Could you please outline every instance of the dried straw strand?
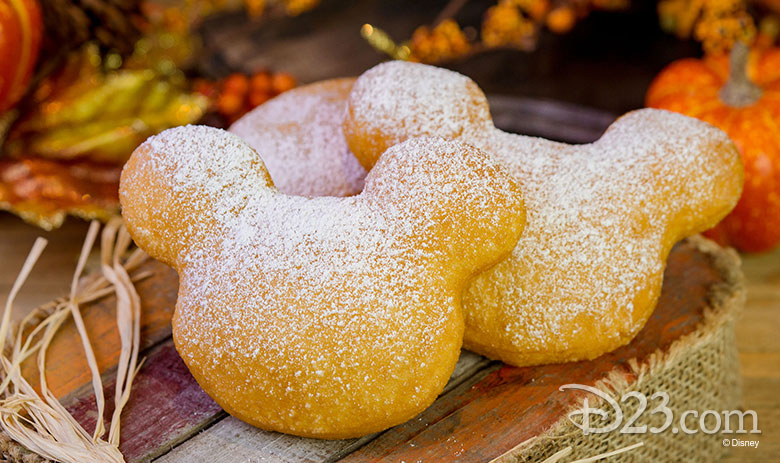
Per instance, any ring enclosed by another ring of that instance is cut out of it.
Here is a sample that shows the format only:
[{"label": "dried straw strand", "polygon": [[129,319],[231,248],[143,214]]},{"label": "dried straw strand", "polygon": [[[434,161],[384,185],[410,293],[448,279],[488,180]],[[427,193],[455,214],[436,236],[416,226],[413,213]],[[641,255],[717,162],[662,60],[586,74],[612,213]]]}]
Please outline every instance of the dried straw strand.
[{"label": "dried straw strand", "polygon": [[[82,249],[72,281],[69,297],[42,306],[27,315],[16,330],[12,330],[10,321],[13,302],[47,243],[42,238],[36,241],[7,299],[0,324],[0,337],[5,347],[0,355],[0,426],[10,438],[41,457],[67,463],[119,463],[125,461],[119,450],[120,420],[122,410],[128,400],[133,380],[139,368],[138,356],[140,347],[140,299],[132,282],[149,275],[144,273],[131,278],[128,274],[147,258],[143,252],[136,249],[123,264],[121,259],[132,243],[120,218],[109,222],[101,236],[101,263],[102,277],[92,277],[79,286],[79,280],[99,230],[99,225],[95,222],[91,225]],[[92,375],[92,382],[98,410],[98,421],[94,432],[90,434],[79,424],[53,395],[47,385],[45,367],[47,349],[60,327],[71,315],[74,319]],[[102,417],[106,405],[97,362],[78,305],[106,296],[112,292],[117,294],[117,323],[120,334],[122,350],[117,368],[117,383],[114,412],[109,427],[109,438],[104,441],[105,428]],[[41,393],[37,392],[21,374],[21,363],[36,353]]]},{"label": "dried straw strand", "polygon": [[[137,372],[137,361],[140,343],[140,316],[141,304],[139,296],[135,291],[129,275],[119,260],[122,250],[128,248],[131,242],[131,238],[123,226],[122,220],[118,218],[109,222],[103,233],[101,258],[103,274],[115,287],[118,301],[117,308],[117,325],[119,329],[121,344],[120,358],[118,364],[115,393],[115,410],[112,418],[108,441],[115,445],[119,446],[120,420],[121,411],[128,400],[132,382]],[[110,251],[113,245],[113,257]]]},{"label": "dried straw strand", "polygon": [[621,454],[635,449],[644,445],[644,443],[640,441],[640,442],[627,446],[608,452],[582,459],[577,460],[569,463],[592,463],[602,459]]},{"label": "dried straw strand", "polygon": [[[593,463],[603,459],[618,455],[635,449],[644,445],[644,443],[640,441],[640,442],[630,445],[608,452],[572,461],[568,463]],[[566,447],[542,461],[541,463],[558,463],[565,457],[570,455],[573,451],[572,447]]]},{"label": "dried straw strand", "polygon": [[22,286],[28,277],[34,265],[37,261],[48,242],[44,239],[39,237],[36,240],[24,263],[22,268],[9,293],[4,309],[2,320],[0,327],[0,339],[6,340],[10,326],[10,318],[12,305]]},{"label": "dried straw strand", "polygon": [[540,463],[555,463],[559,461],[563,458],[571,454],[573,450],[572,447],[565,447],[544,460]]},{"label": "dried straw strand", "polygon": [[96,443],[105,431],[103,415],[104,415],[105,401],[103,390],[102,382],[97,361],[90,343],[89,339],[78,304],[76,302],[76,294],[78,287],[78,282],[85,266],[89,253],[93,246],[99,229],[99,222],[93,221],[90,226],[72,279],[68,304],[70,312],[79,333],[92,376],[92,384],[97,406],[97,418],[95,428],[93,435],[93,439]]}]

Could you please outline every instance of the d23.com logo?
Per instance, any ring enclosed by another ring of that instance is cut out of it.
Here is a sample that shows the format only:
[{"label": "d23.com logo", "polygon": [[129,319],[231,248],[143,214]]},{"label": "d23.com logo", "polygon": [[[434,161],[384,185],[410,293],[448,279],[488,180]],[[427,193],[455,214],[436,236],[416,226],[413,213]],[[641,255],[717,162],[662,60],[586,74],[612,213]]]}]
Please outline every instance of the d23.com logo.
[{"label": "d23.com logo", "polygon": [[[757,413],[752,410],[725,410],[721,411],[707,410],[700,412],[696,410],[685,410],[676,422],[674,411],[669,406],[670,396],[664,391],[657,391],[649,397],[639,391],[630,391],[623,394],[619,402],[609,394],[594,387],[578,384],[567,384],[560,387],[559,391],[572,390],[580,390],[592,394],[600,399],[600,404],[605,408],[591,407],[587,396],[583,401],[583,407],[568,414],[568,419],[586,435],[607,433],[619,430],[620,433],[627,434],[662,433],[671,427],[671,432],[689,434],[700,432],[707,434],[721,433],[726,434],[760,434]],[[638,420],[646,414],[651,417],[657,415],[663,418],[663,422],[659,426],[637,425]],[[746,417],[751,417],[752,427],[750,431],[746,430]],[[630,407],[633,411],[630,416],[625,416],[623,406]],[[732,430],[732,425],[736,421],[737,426]]]}]

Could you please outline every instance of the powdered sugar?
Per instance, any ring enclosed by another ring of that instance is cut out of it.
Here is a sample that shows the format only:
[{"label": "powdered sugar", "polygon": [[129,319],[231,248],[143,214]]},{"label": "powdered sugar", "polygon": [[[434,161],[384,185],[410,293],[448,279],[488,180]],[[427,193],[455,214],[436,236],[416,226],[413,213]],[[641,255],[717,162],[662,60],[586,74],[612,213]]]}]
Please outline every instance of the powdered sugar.
[{"label": "powdered sugar", "polygon": [[[507,254],[518,238],[522,224],[522,204],[517,186],[489,157],[471,148],[438,139],[412,140],[391,150],[369,176],[364,193],[350,198],[285,196],[270,186],[259,156],[237,137],[223,131],[201,127],[186,127],[165,131],[138,148],[122,177],[122,199],[129,227],[140,246],[153,252],[160,246],[178,250],[174,260],[181,279],[173,332],[177,347],[199,384],[231,414],[263,428],[319,437],[345,437],[373,432],[409,419],[434,400],[448,379],[458,357],[463,329],[459,297],[467,275]],[[140,202],[160,216],[171,211],[185,223],[137,220],[135,204]],[[180,243],[150,243],[163,234],[155,227],[167,227],[181,232]],[[162,186],[151,193],[138,187],[151,177]],[[170,211],[157,210],[164,203]]]},{"label": "powdered sugar", "polygon": [[629,113],[613,125],[599,142],[575,147],[542,139],[502,133],[491,124],[484,95],[469,78],[446,70],[412,63],[392,62],[373,67],[357,80],[350,98],[344,128],[349,143],[362,163],[369,167],[385,147],[417,135],[445,135],[475,145],[495,157],[520,181],[527,205],[528,225],[511,257],[477,278],[464,297],[466,323],[465,346],[518,365],[591,358],[629,341],[643,325],[658,298],[666,256],[675,241],[713,225],[735,205],[741,188],[741,167],[738,154],[723,132],[702,122],[666,111],[644,110]]},{"label": "powdered sugar", "polygon": [[349,151],[341,129],[345,111],[345,100],[355,79],[336,79],[308,85],[288,91],[255,109],[233,124],[230,131],[244,138],[261,156],[277,188],[284,193],[305,196],[345,196],[357,194],[362,190],[366,172]]}]

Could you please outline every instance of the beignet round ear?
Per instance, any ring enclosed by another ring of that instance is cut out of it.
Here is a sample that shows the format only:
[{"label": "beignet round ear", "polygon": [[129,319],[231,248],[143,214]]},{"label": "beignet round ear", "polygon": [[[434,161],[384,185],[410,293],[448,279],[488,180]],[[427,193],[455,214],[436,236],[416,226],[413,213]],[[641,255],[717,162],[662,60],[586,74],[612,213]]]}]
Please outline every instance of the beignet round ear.
[{"label": "beignet round ear", "polygon": [[179,257],[193,240],[203,240],[218,233],[227,216],[239,213],[251,197],[275,192],[271,179],[258,154],[239,137],[223,130],[202,126],[187,126],[167,130],[149,139],[136,149],[126,164],[121,175],[119,196],[125,221],[137,244],[155,258],[175,267],[180,266]]},{"label": "beignet round ear", "polygon": [[[667,225],[666,236],[669,246],[683,238],[711,228],[734,206],[741,193],[743,181],[743,169],[738,151],[725,132],[705,122],[669,111],[656,109],[640,109],[626,114],[612,124],[596,144],[612,149],[615,157],[633,160],[637,175],[652,179],[655,185],[650,197],[644,197],[641,201],[658,207],[650,208],[637,204],[635,210],[645,212],[649,217],[662,204],[666,217]],[[674,166],[675,176],[664,175],[671,162]]]},{"label": "beignet round ear", "polygon": [[[365,72],[356,80],[347,102],[347,114],[342,127],[350,149],[367,170],[373,167],[380,155],[390,147],[413,137],[434,136],[452,139],[471,133],[478,133],[493,125],[487,100],[484,94],[477,84],[467,77],[449,70],[411,62],[389,61],[378,65]],[[416,82],[430,82],[432,85],[412,85]]]},{"label": "beignet round ear", "polygon": [[456,265],[462,267],[454,270],[470,274],[509,253],[518,240],[525,222],[525,209],[518,184],[499,164],[482,151],[464,143],[436,138],[421,137],[408,140],[387,150],[367,177],[363,195],[381,204],[398,216],[397,221],[406,224],[406,233],[413,239],[418,240],[421,247],[430,247],[433,241],[445,251],[448,268]]}]

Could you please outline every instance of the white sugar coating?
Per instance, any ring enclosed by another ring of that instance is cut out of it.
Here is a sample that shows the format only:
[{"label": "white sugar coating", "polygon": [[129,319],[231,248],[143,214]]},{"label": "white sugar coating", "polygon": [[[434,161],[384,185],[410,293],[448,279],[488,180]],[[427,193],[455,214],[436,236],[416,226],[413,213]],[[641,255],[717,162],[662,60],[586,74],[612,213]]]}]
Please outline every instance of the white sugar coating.
[{"label": "white sugar coating", "polygon": [[378,431],[413,417],[433,401],[447,382],[459,355],[463,329],[460,295],[468,277],[511,252],[524,224],[519,186],[491,158],[471,147],[438,139],[413,139],[390,150],[367,178],[365,192],[349,198],[288,196],[271,187],[259,155],[234,134],[204,127],[182,127],[152,137],[133,154],[122,175],[121,198],[128,227],[139,245],[156,256],[168,257],[180,273],[179,297],[173,323],[176,346],[200,385],[231,414],[260,427],[307,436],[346,437]]},{"label": "white sugar coating", "polygon": [[307,196],[347,196],[360,193],[366,172],[348,149],[341,127],[345,112],[345,100],[355,79],[345,78],[324,81],[290,90],[257,107],[233,124],[229,130],[241,137],[260,154],[277,188],[287,194]]},{"label": "white sugar coating", "polygon": [[629,113],[614,123],[600,141],[578,147],[542,139],[505,133],[495,128],[488,115],[486,98],[470,79],[451,71],[413,63],[391,62],[370,69],[357,80],[350,95],[344,129],[349,144],[364,166],[370,166],[383,148],[411,137],[429,135],[450,137],[474,145],[500,161],[521,184],[527,209],[528,224],[511,257],[477,277],[463,298],[466,323],[465,346],[487,355],[520,365],[592,358],[629,341],[645,323],[659,295],[666,258],[674,242],[712,226],[734,207],[741,189],[742,171],[738,153],[723,132],[699,120],[664,111],[642,110]]}]

